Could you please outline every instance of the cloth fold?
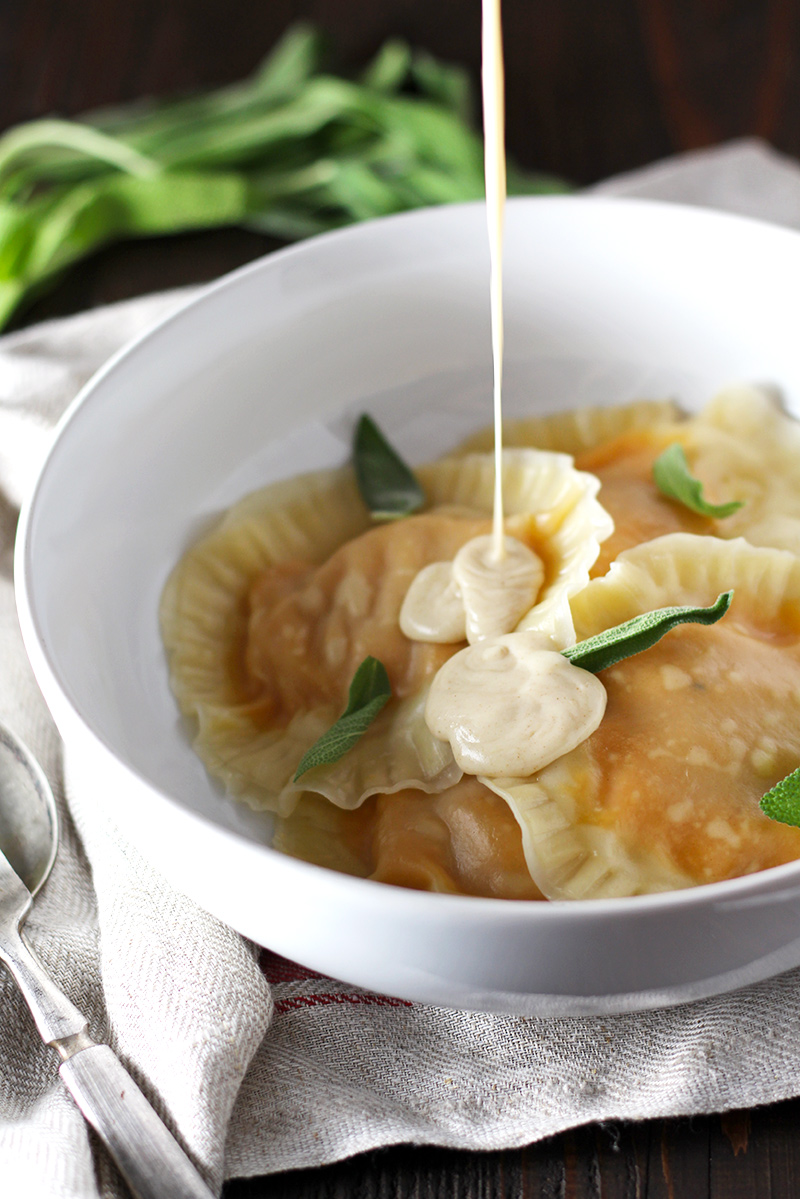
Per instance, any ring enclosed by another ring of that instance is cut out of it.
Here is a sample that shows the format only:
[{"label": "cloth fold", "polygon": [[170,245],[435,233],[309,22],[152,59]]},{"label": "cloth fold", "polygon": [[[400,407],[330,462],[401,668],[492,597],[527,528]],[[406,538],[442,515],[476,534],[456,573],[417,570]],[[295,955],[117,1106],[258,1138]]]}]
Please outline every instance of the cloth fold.
[{"label": "cloth fold", "polygon": [[[538,1019],[461,1013],[373,995],[315,974],[254,947],[170,887],[119,834],[85,782],[86,763],[62,758],[61,743],[29,670],[16,623],[11,575],[15,518],[51,440],[54,424],[85,380],[117,349],[194,293],[188,291],[136,300],[0,338],[0,649],[4,666],[0,687],[0,717],[26,740],[53,782],[62,814],[62,842],[56,866],[27,923],[28,935],[58,982],[88,1018],[93,1036],[108,1040],[215,1188],[226,1178],[318,1165],[378,1146],[407,1141],[486,1150],[520,1145],[588,1121],[702,1113],[775,1101],[800,1092],[800,970],[730,995],[664,1011],[607,1018]],[[54,1053],[41,1044],[11,978],[0,968],[0,1177],[7,1192],[33,1199],[121,1199],[127,1192],[61,1084]],[[597,186],[597,193],[649,196],[729,209],[800,227],[800,167],[759,143],[745,141],[669,161]]]}]

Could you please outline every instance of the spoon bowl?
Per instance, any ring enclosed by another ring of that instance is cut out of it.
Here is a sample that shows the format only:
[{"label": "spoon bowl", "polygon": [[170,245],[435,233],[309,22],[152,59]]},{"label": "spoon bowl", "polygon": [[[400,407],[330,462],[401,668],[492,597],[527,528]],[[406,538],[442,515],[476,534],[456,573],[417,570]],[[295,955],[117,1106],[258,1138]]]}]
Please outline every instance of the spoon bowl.
[{"label": "spoon bowl", "polygon": [[34,897],[50,873],[56,856],[59,830],[55,800],[45,776],[32,755],[8,728],[0,724],[0,961],[9,969],[28,1005],[42,1039],[56,1050],[61,1059],[60,1075],[84,1115],[107,1146],[137,1199],[213,1199],[210,1189],[107,1044],[96,1044],[88,1033],[88,1021],[51,978],[21,931]]},{"label": "spoon bowl", "polygon": [[31,894],[35,896],[49,875],[55,860],[59,837],[58,815],[52,790],[38,763],[12,732],[0,723],[0,850]]}]

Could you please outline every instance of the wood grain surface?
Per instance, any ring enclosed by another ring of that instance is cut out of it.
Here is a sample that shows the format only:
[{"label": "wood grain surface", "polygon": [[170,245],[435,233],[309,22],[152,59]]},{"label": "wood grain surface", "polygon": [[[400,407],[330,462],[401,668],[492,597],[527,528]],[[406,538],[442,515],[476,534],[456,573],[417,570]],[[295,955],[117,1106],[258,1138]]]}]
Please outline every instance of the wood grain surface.
[{"label": "wood grain surface", "polygon": [[[761,136],[786,153],[800,155],[800,6],[792,0],[504,0],[509,148],[523,165],[557,172],[580,185],[678,151],[745,135]],[[125,0],[0,0],[0,128],[44,114],[75,115],[92,107],[227,82],[251,70],[293,20],[310,17],[328,32],[339,65],[359,67],[387,36],[400,35],[440,56],[467,64],[477,76],[479,49],[479,0]],[[555,1199],[793,1199],[800,1197],[800,1100],[752,1111],[693,1119],[585,1127],[525,1149],[481,1154],[399,1146],[321,1169],[230,1183],[224,1199],[493,1199],[506,1196]],[[70,273],[54,292],[18,317],[18,325],[157,289],[210,279],[273,248],[267,238],[232,230],[108,248]]]},{"label": "wood grain surface", "polygon": [[[747,134],[763,137],[788,152],[800,155],[800,11],[794,0],[504,0],[509,148],[524,165],[560,172],[582,184],[673,152]],[[72,115],[98,105],[224,82],[249,72],[292,20],[310,18],[328,32],[336,58],[343,67],[357,67],[390,35],[402,36],[442,57],[467,64],[476,75],[479,61],[479,3],[467,0],[241,0],[0,0],[0,126],[51,112]]]},{"label": "wood grain surface", "polygon": [[705,1118],[587,1126],[530,1147],[493,1153],[469,1153],[431,1148],[391,1148],[321,1169],[232,1182],[225,1188],[224,1199],[554,1199],[795,1199],[800,1193],[800,1161],[797,1126],[798,1104],[794,1101],[761,1109]]}]

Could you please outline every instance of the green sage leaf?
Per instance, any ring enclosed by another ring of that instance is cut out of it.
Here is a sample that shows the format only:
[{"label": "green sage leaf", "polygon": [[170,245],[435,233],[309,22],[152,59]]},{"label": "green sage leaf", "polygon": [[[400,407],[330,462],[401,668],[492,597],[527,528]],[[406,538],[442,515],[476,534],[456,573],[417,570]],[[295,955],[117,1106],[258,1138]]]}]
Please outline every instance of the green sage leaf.
[{"label": "green sage leaf", "polygon": [[683,447],[678,443],[673,443],[656,460],[653,465],[653,475],[657,486],[664,495],[681,503],[695,513],[720,519],[731,515],[742,507],[743,501],[732,501],[717,505],[707,502],[703,497],[703,484],[691,474]]},{"label": "green sage leaf", "polygon": [[447,109],[466,124],[471,125],[475,117],[471,78],[468,71],[463,67],[441,62],[425,51],[417,51],[412,58],[411,73],[422,93]]},{"label": "green sage leaf", "polygon": [[0,177],[4,174],[16,160],[53,148],[74,151],[107,164],[134,176],[152,177],[160,171],[160,164],[142,154],[119,139],[110,136],[79,122],[54,119],[41,119],[13,128],[0,138]]},{"label": "green sage leaf", "polygon": [[369,656],[359,666],[350,685],[347,707],[342,716],[306,752],[301,759],[294,777],[294,781],[315,767],[334,763],[344,756],[360,738],[391,697],[391,687],[385,667],[378,659]]},{"label": "green sage leaf", "polygon": [[281,40],[258,69],[254,78],[255,90],[260,99],[274,100],[293,95],[314,73],[318,68],[323,56],[324,40],[320,32],[307,22],[300,22],[289,28]]},{"label": "green sage leaf", "polygon": [[53,203],[35,222],[24,262],[19,263],[16,272],[26,288],[32,288],[83,256],[118,238],[162,235],[240,221],[246,211],[249,195],[246,178],[234,173],[166,172],[152,180],[118,174],[108,175],[97,181],[69,188],[52,195]]},{"label": "green sage leaf", "polygon": [[721,594],[711,607],[696,607],[688,606],[663,608],[646,613],[561,651],[572,664],[593,673],[597,673],[627,658],[651,648],[670,630],[683,623],[715,624],[728,611],[733,594],[732,590]]},{"label": "green sage leaf", "polygon": [[404,84],[408,75],[412,57],[411,50],[407,43],[399,39],[391,39],[383,44],[374,58],[362,73],[360,82],[371,90],[388,94],[395,93]]},{"label": "green sage leaf", "polygon": [[766,793],[760,801],[761,810],[770,818],[776,821],[790,825],[800,827],[800,768],[797,768]]},{"label": "green sage leaf", "polygon": [[374,519],[383,521],[398,519],[411,514],[423,506],[425,499],[423,490],[412,472],[385,438],[373,420],[364,413],[358,422],[354,442],[354,463],[357,482],[362,496]]}]

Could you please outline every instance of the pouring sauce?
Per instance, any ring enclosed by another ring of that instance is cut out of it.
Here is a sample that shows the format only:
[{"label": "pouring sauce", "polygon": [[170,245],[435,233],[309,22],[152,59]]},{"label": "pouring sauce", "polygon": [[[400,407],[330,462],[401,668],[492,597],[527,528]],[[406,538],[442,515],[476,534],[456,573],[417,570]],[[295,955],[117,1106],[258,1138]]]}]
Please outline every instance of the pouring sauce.
[{"label": "pouring sauce", "polygon": [[490,304],[492,337],[495,480],[492,542],[492,557],[496,565],[505,559],[502,469],[502,397],[503,349],[503,242],[506,189],[504,70],[500,0],[482,0],[482,83],[486,208],[490,257]]},{"label": "pouring sauce", "polygon": [[[458,652],[433,679],[426,706],[426,724],[435,737],[449,741],[457,762],[470,774],[530,774],[572,749],[597,729],[606,707],[605,689],[597,679],[569,663],[553,646],[530,634],[512,632],[526,612],[534,606],[544,577],[543,563],[531,549],[505,534],[503,493],[502,394],[503,358],[503,245],[506,174],[504,130],[504,77],[500,0],[482,0],[482,82],[486,208],[490,256],[490,305],[492,348],[495,481],[491,538],[475,538],[461,548],[448,573],[446,563],[436,563],[413,581],[401,613],[401,629],[412,638],[416,627],[435,633],[440,627],[450,641],[461,626],[454,621],[459,596],[464,608],[464,634],[472,648]],[[523,745],[536,748],[525,756]]]}]

